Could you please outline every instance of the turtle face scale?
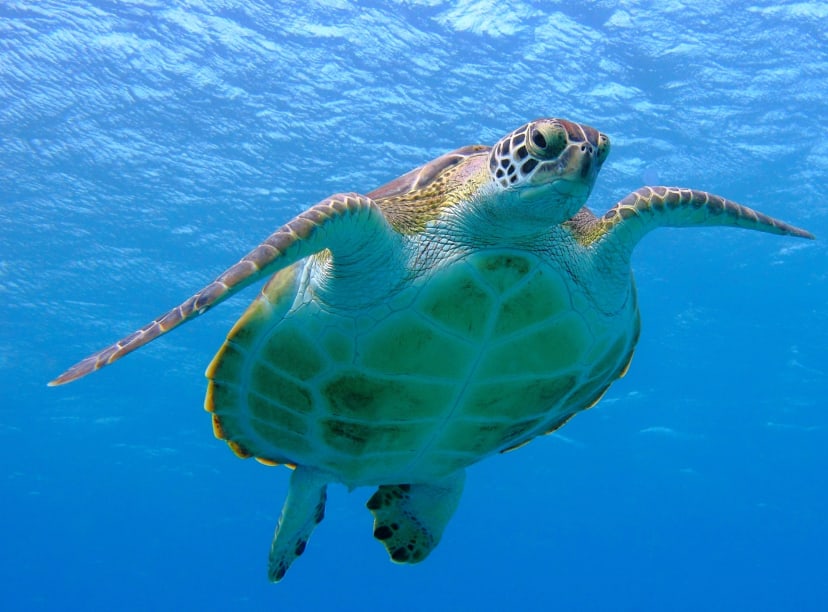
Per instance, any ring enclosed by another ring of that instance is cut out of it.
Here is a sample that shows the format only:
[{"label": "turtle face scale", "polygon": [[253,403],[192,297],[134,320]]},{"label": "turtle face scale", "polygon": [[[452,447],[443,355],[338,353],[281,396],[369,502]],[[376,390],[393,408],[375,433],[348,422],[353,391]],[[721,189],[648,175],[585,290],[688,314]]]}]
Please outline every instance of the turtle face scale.
[{"label": "turtle face scale", "polygon": [[607,136],[591,127],[561,119],[540,119],[524,125],[502,138],[491,150],[489,157],[489,168],[493,181],[499,188],[498,201],[506,203],[513,202],[520,208],[515,215],[546,225],[559,223],[569,218],[586,202],[602,165],[609,153],[610,142]]}]

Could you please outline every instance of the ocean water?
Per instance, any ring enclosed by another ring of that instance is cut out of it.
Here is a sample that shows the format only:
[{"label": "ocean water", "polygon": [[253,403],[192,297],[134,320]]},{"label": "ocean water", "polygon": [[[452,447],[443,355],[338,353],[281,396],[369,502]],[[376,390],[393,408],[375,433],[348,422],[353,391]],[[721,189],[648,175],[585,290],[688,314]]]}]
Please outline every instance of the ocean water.
[{"label": "ocean water", "polygon": [[[828,357],[828,237],[826,109],[828,94],[828,9],[824,2],[456,1],[27,1],[0,1],[0,601],[4,610],[522,610],[828,610]],[[288,482],[288,471],[238,459],[212,435],[209,415],[202,410],[205,366],[255,292],[253,288],[101,373],[64,387],[46,388],[46,382],[79,359],[130,332],[189,296],[292,216],[331,193],[371,189],[448,150],[475,142],[486,144],[539,115],[586,122],[610,135],[614,144],[589,203],[599,213],[642,184],[674,184],[710,190],[813,231],[819,240],[808,241],[730,229],[661,229],[641,241],[634,258],[644,329],[631,371],[600,403],[554,435],[470,468],[463,501],[434,553],[420,566],[394,566],[372,536],[366,489],[331,488],[326,519],[281,584],[267,583],[267,552]]]}]

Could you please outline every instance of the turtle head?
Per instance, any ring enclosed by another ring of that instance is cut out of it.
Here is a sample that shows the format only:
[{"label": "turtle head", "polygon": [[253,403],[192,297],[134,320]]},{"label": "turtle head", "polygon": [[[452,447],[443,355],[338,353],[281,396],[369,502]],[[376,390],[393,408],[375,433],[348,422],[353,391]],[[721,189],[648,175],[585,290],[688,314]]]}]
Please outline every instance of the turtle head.
[{"label": "turtle head", "polygon": [[607,136],[591,127],[562,119],[547,118],[535,120],[519,128],[501,139],[491,150],[489,156],[489,169],[496,195],[497,206],[504,205],[510,218],[516,221],[516,216],[533,224],[549,225],[563,222],[576,213],[586,202],[598,173],[610,150],[610,142]]}]

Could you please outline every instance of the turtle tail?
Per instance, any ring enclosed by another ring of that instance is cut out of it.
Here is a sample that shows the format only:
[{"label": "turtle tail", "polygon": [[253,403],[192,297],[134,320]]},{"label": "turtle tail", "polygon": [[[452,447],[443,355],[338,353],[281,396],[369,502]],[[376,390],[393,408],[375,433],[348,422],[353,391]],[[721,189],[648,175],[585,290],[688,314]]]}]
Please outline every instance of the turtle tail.
[{"label": "turtle tail", "polygon": [[570,222],[570,227],[583,244],[611,242],[616,248],[626,249],[630,252],[644,235],[656,227],[731,226],[777,234],[813,239],[811,233],[778,220],[719,196],[702,191],[675,187],[643,187],[626,196],[600,218],[577,215]]}]

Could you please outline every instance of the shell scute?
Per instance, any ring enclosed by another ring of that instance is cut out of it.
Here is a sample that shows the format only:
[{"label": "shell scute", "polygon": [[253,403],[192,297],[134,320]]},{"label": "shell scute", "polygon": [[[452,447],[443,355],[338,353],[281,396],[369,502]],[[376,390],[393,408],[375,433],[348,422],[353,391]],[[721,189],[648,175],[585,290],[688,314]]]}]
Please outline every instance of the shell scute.
[{"label": "shell scute", "polygon": [[426,316],[452,330],[472,339],[479,339],[483,337],[494,303],[493,297],[482,288],[479,280],[468,266],[460,265],[451,275],[451,288],[439,287],[425,292],[419,303],[418,307]]},{"label": "shell scute", "polygon": [[621,358],[621,356],[627,355],[631,355],[632,348],[628,346],[630,342],[630,338],[624,336],[616,339],[616,340],[609,349],[605,349],[604,353],[590,358],[588,362],[596,364],[591,369],[588,375],[589,379],[607,377],[617,376],[619,368],[629,360],[628,358]]},{"label": "shell scute", "polygon": [[[227,406],[235,406],[236,392],[231,386],[215,380],[209,380],[204,407],[207,412],[213,413],[214,417],[214,424],[215,426],[216,415]],[[224,435],[216,435],[222,439],[226,439]],[[223,424],[221,428],[224,432]]]},{"label": "shell scute", "polygon": [[591,332],[582,318],[572,311],[553,319],[550,323],[527,334],[507,338],[488,352],[481,365],[480,371],[482,378],[491,378],[503,375],[555,374],[572,369],[582,362],[586,352],[593,342]]},{"label": "shell scute", "polygon": [[324,367],[324,359],[316,348],[315,343],[293,324],[286,322],[271,334],[261,351],[261,358],[269,363],[272,368],[282,371],[300,380],[307,381],[320,373]]},{"label": "shell scute", "polygon": [[309,430],[308,422],[306,418],[284,407],[264,396],[254,393],[248,393],[247,400],[249,409],[254,421],[260,421],[266,423],[278,423],[281,428],[301,436],[307,435]]},{"label": "shell scute", "polygon": [[559,403],[576,385],[576,378],[571,375],[563,375],[555,377],[522,379],[511,381],[503,381],[489,382],[476,385],[471,389],[465,404],[464,414],[474,417],[512,421],[523,418],[533,406],[540,413]]},{"label": "shell scute", "polygon": [[335,328],[331,328],[321,333],[321,338],[319,344],[322,350],[329,356],[330,360],[336,363],[349,363],[353,361],[355,353],[355,344],[353,337]]},{"label": "shell scute", "polygon": [[[258,420],[251,420],[251,427],[257,438],[266,442],[269,449],[278,449],[278,454],[284,458],[273,458],[274,450],[267,453],[256,452],[256,456],[263,456],[279,463],[288,464],[295,457],[306,456],[314,450],[313,444],[309,438],[296,432],[284,428],[280,422],[274,422],[272,425]],[[261,448],[261,441],[254,447]]]},{"label": "shell scute", "polygon": [[496,293],[500,294],[512,287],[530,272],[533,266],[527,258],[512,254],[499,254],[485,255],[473,259],[473,264],[482,277]]},{"label": "shell scute", "polygon": [[311,392],[306,386],[283,374],[263,359],[253,362],[250,377],[250,389],[262,396],[269,397],[274,402],[297,412],[309,413],[313,408],[313,400]]},{"label": "shell scute", "polygon": [[227,440],[227,444],[236,455],[236,456],[240,458],[245,459],[249,458],[253,456],[251,452],[244,446],[242,442],[235,440]]},{"label": "shell scute", "polygon": [[601,398],[605,395],[611,384],[604,379],[599,379],[583,383],[567,400],[567,405],[572,407],[573,412],[588,409],[596,405]]},{"label": "shell scute", "polygon": [[268,299],[262,294],[255,300],[248,309],[236,323],[228,334],[228,338],[232,338],[234,343],[241,345],[246,345],[254,341],[263,333],[264,329],[272,325],[272,308]]},{"label": "shell scute", "polygon": [[381,323],[366,337],[361,347],[362,362],[364,366],[384,374],[435,377],[457,379],[464,373],[471,349],[461,341],[441,333],[419,316],[416,312],[400,314]]},{"label": "shell scute", "polygon": [[431,424],[413,423],[354,422],[337,419],[324,419],[320,424],[322,431],[322,438],[328,447],[341,453],[356,456],[373,453],[386,454],[389,448],[403,449],[416,449],[421,446],[431,428]]},{"label": "shell scute", "polygon": [[232,341],[228,341],[224,345],[207,370],[207,376],[213,379],[228,381],[240,380],[244,373],[248,357],[244,350],[237,344]]},{"label": "shell scute", "polygon": [[335,376],[321,387],[321,395],[325,402],[329,413],[335,416],[373,422],[377,421],[437,418],[444,410],[452,395],[452,386],[442,385],[415,380],[386,379],[367,375],[357,371],[345,371]]},{"label": "shell scute", "polygon": [[[212,421],[213,431],[215,438],[222,440],[226,439],[226,434],[221,424],[220,418],[216,414],[212,414]],[[212,412],[210,409],[208,412]]]},{"label": "shell scute", "polygon": [[475,461],[472,457],[477,457],[493,452],[524,434],[538,425],[542,419],[538,418],[526,419],[516,422],[507,422],[473,421],[455,420],[447,425],[440,440],[436,445],[437,450],[467,453],[470,457],[469,462]]},{"label": "shell scute", "polygon": [[495,336],[504,336],[549,319],[550,313],[563,312],[570,309],[569,293],[560,276],[544,274],[536,272],[516,291],[502,302],[494,329]]}]

